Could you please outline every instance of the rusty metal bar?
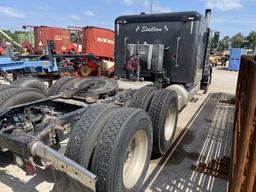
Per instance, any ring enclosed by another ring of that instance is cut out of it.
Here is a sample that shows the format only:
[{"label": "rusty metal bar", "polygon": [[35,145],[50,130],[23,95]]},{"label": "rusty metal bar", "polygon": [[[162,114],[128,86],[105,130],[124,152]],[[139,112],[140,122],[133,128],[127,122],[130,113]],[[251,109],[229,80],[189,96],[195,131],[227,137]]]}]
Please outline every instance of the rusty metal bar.
[{"label": "rusty metal bar", "polygon": [[[238,76],[238,77],[236,89],[236,98],[235,102],[236,106],[236,109],[234,117],[234,124],[232,142],[232,156],[231,160],[230,177],[230,187],[232,184],[234,176],[234,172],[236,163],[237,151],[238,132],[237,127],[238,127],[238,123],[240,123],[239,119],[240,115],[240,107],[239,109],[240,101],[239,102],[240,94],[240,89],[241,75]],[[231,191],[231,187],[229,189],[229,191]],[[241,65],[240,69],[240,71],[242,67]]]},{"label": "rusty metal bar", "polygon": [[240,192],[242,185],[246,163],[249,145],[251,132],[253,126],[252,123],[254,118],[254,114],[256,102],[256,83],[254,85],[254,82],[256,82],[256,77],[253,73],[250,73],[250,79],[253,81],[248,83],[248,92],[246,95],[247,102],[245,108],[244,114],[246,114],[244,122],[240,122],[243,129],[241,137],[240,153],[239,154],[237,164],[238,166],[237,171],[235,177],[236,177],[236,181],[234,187],[235,188],[234,192]]},{"label": "rusty metal bar", "polygon": [[256,170],[256,130],[255,126],[256,112],[256,56],[242,56],[241,63],[238,80],[236,94],[236,107],[235,120],[233,132],[232,151],[232,156],[231,179],[229,189],[230,192],[239,192],[241,191],[252,192],[255,190]]},{"label": "rusty metal bar", "polygon": [[[255,138],[253,139],[252,140],[253,144],[252,149],[252,156],[249,163],[248,168],[247,176],[245,180],[245,184],[244,191],[248,192],[253,191],[254,184],[255,180],[256,170],[256,140],[255,140],[256,138]],[[254,131],[255,133],[255,130]]]},{"label": "rusty metal bar", "polygon": [[70,159],[60,154],[56,151],[46,145],[44,145],[41,141],[37,141],[39,142],[34,143],[31,148],[31,154],[34,156],[38,156],[47,161],[53,165],[54,169],[64,172],[73,178],[86,186],[90,189],[94,191],[96,191],[96,186],[97,176],[77,163]]}]

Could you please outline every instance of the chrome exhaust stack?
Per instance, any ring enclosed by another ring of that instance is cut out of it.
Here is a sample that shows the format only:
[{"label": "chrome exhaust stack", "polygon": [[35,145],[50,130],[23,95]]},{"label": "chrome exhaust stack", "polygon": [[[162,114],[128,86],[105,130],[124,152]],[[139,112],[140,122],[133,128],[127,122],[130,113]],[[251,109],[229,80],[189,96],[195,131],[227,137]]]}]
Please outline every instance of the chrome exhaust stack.
[{"label": "chrome exhaust stack", "polygon": [[208,25],[209,26],[210,26],[211,18],[211,9],[206,9],[205,12],[205,17],[207,21]]}]

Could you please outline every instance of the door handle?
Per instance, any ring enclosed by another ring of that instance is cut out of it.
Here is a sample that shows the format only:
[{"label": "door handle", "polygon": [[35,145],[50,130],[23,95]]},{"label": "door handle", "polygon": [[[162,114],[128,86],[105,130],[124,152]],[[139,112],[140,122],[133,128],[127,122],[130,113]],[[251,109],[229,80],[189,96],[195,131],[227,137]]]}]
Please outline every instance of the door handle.
[{"label": "door handle", "polygon": [[181,38],[182,37],[178,37],[177,39],[176,52],[176,58],[175,67],[179,67],[178,59],[179,57],[179,49]]}]

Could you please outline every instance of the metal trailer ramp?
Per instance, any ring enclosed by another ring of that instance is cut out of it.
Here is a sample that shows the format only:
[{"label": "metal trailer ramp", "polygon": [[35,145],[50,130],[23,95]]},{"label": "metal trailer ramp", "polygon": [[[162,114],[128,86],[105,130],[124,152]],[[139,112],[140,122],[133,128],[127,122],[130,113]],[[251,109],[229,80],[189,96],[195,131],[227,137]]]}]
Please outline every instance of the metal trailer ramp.
[{"label": "metal trailer ramp", "polygon": [[175,192],[179,191],[190,192],[205,192],[209,191],[218,192],[227,191],[229,175],[232,140],[232,132],[234,115],[235,105],[230,103],[232,95],[220,93],[215,93],[210,95],[205,104],[197,116],[188,125],[180,135],[184,136],[178,143],[174,143],[173,147],[166,156],[171,155],[160,172],[158,171],[166,158],[164,157],[145,183],[141,191],[168,192]]}]

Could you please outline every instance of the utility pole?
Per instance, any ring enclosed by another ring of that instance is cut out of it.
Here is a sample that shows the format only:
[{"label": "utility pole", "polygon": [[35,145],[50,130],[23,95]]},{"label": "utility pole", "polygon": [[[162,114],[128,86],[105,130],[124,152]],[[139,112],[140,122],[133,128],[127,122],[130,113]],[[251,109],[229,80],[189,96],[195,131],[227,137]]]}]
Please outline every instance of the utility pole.
[{"label": "utility pole", "polygon": [[152,13],[153,9],[153,0],[150,0],[150,13]]}]

